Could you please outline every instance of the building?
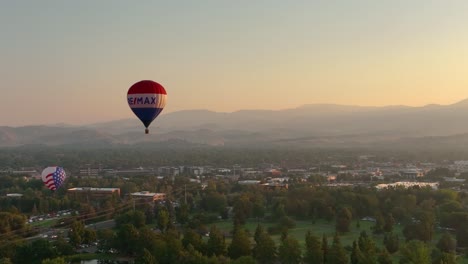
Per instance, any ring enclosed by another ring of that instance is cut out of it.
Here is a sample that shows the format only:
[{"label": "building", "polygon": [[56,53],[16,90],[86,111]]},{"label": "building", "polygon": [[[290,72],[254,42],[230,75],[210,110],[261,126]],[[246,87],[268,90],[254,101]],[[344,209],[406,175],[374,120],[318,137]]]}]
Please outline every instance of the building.
[{"label": "building", "polygon": [[161,201],[166,199],[166,194],[164,193],[154,193],[146,191],[142,191],[140,192],[131,193],[130,195],[131,197],[139,199],[143,199],[153,201]]},{"label": "building", "polygon": [[80,169],[79,172],[79,176],[96,177],[99,175],[100,170],[95,168],[88,168],[84,169]]},{"label": "building", "polygon": [[38,171],[34,170],[30,169],[32,170],[14,170],[9,172],[13,175],[25,175],[31,177],[36,177],[41,175]]},{"label": "building", "polygon": [[261,183],[261,181],[257,180],[245,180],[241,181],[238,181],[238,184],[243,185],[257,185]]},{"label": "building", "polygon": [[406,178],[410,179],[414,179],[425,176],[424,175],[424,172],[422,170],[416,169],[408,169],[400,171],[400,176]]},{"label": "building", "polygon": [[454,163],[448,167],[451,169],[454,170],[459,173],[461,173],[468,172],[468,160],[460,160],[458,161],[454,161]]},{"label": "building", "polygon": [[72,188],[67,191],[68,195],[78,200],[84,200],[88,201],[91,199],[97,199],[109,197],[116,196],[120,197],[120,188],[103,188],[81,187],[75,187],[77,188]]},{"label": "building", "polygon": [[113,170],[111,174],[113,175],[117,175],[121,176],[122,175],[127,176],[146,175],[153,175],[157,172],[155,170],[151,169],[145,169],[141,167],[138,168],[121,170]]},{"label": "building", "polygon": [[265,188],[274,190],[287,189],[288,189],[288,185],[287,183],[271,182],[269,183],[265,183],[260,185],[264,187]]},{"label": "building", "polygon": [[16,193],[10,193],[5,195],[8,197],[17,198],[21,198],[23,195],[24,194]]},{"label": "building", "polygon": [[405,188],[418,187],[430,187],[433,189],[437,190],[440,183],[436,182],[394,182],[396,183],[388,184],[380,184],[376,185],[376,188],[380,190],[380,189],[384,189],[392,187],[401,187]]},{"label": "building", "polygon": [[159,174],[165,176],[175,176],[180,175],[181,171],[181,168],[179,167],[159,167],[157,171],[158,173]]},{"label": "building", "polygon": [[444,181],[448,182],[452,182],[461,183],[467,181],[464,179],[460,179],[452,177],[443,177],[444,179]]}]

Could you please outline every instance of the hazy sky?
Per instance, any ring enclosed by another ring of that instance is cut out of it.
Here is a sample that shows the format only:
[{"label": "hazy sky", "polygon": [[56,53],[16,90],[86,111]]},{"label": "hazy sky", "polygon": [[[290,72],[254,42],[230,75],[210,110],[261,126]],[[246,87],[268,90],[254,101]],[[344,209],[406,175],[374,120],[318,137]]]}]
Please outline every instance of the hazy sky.
[{"label": "hazy sky", "polygon": [[392,105],[401,104],[417,106],[433,103],[450,104],[468,97],[468,0],[395,0],[387,1],[365,0],[331,0],[315,1],[253,0],[225,1],[221,0],[165,1],[81,0],[77,1],[51,0],[0,1],[0,88],[1,92],[0,125],[48,124],[65,122],[79,124],[133,117],[126,100],[126,92],[133,83],[142,79],[152,79],[164,85],[168,93],[168,101],[164,113],[185,109],[208,109],[218,111],[234,111],[240,109],[284,109],[312,103],[331,103],[361,105]]}]

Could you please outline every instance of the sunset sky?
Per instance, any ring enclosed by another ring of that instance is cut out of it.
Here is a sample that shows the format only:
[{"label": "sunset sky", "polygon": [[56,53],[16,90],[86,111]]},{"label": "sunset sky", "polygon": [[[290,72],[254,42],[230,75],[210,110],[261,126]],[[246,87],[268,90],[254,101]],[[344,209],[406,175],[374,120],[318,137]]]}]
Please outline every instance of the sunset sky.
[{"label": "sunset sky", "polygon": [[468,0],[397,0],[387,1],[365,0],[331,0],[315,1],[253,0],[225,1],[220,0],[172,1],[82,0],[76,1],[48,0],[0,1],[0,82],[1,98],[0,125],[52,124],[57,123],[84,124],[134,117],[127,104],[126,93],[131,84],[143,79],[153,79],[167,88],[168,100],[164,113],[187,109],[205,109],[228,112],[244,109],[281,109],[297,107],[304,104],[327,103],[354,105],[401,105],[420,106],[428,104],[450,104],[468,98]]}]

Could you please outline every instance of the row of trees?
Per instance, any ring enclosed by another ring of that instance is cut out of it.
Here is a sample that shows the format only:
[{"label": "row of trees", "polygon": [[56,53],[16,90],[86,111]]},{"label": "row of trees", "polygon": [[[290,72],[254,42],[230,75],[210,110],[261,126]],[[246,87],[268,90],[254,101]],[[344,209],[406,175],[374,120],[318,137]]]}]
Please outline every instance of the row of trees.
[{"label": "row of trees", "polygon": [[[366,217],[376,220],[371,232],[387,241],[384,249],[379,250],[377,256],[405,252],[398,245],[400,240],[395,231],[395,226],[402,226],[403,232],[401,238],[407,241],[434,242],[434,234],[439,229],[453,230],[456,237],[457,245],[462,248],[468,246],[468,213],[466,209],[468,198],[465,193],[448,190],[435,190],[423,188],[404,189],[400,188],[379,191],[365,187],[332,188],[320,186],[313,182],[291,178],[289,189],[268,189],[261,186],[243,186],[223,180],[207,177],[203,189],[199,184],[190,183],[188,178],[160,179],[154,176],[146,176],[127,179],[112,178],[88,179],[71,178],[67,180],[68,187],[79,186],[106,187],[120,187],[123,194],[134,191],[146,190],[166,193],[169,199],[154,208],[143,204],[140,213],[124,214],[116,218],[119,228],[116,232],[107,235],[105,246],[118,248],[124,254],[141,256],[148,252],[156,259],[164,262],[168,259],[173,260],[173,255],[161,257],[151,250],[140,252],[133,247],[135,243],[120,244],[155,231],[146,229],[148,224],[155,225],[160,233],[155,233],[156,245],[172,248],[180,243],[183,254],[176,253],[177,259],[187,256],[212,259],[246,257],[257,258],[257,251],[264,247],[273,248],[266,235],[260,236],[263,242],[258,244],[242,227],[250,219],[272,223],[265,233],[269,236],[284,233],[281,240],[274,243],[276,259],[283,261],[280,252],[294,252],[286,249],[301,248],[295,246],[295,238],[287,235],[286,230],[295,226],[295,220],[315,222],[324,220],[335,226],[337,237],[350,231],[352,223]],[[13,178],[3,186],[10,190],[26,188],[24,199],[13,200],[9,198],[0,199],[1,208],[9,214],[0,219],[3,223],[0,235],[24,228],[25,217],[20,213],[45,212],[53,210],[74,208],[87,215],[97,214],[101,211],[117,212],[117,209],[127,197],[111,197],[100,200],[77,201],[62,191],[52,194],[33,181],[25,182]],[[234,228],[230,234],[221,234],[223,238],[232,236],[232,243],[227,243],[224,254],[210,254],[206,246],[199,247],[190,243],[194,249],[183,243],[187,229],[199,234],[211,233],[210,226],[220,218],[232,218]],[[74,245],[93,240],[93,233],[80,231],[70,238]],[[251,239],[249,248],[250,254],[240,254],[235,252],[246,252],[246,247],[230,246],[237,241],[245,241],[246,236]],[[354,247],[356,256],[362,255],[363,248],[345,245],[346,258],[351,258]],[[432,260],[448,252],[436,254],[428,247]],[[307,252],[301,250],[300,258],[303,262]],[[79,226],[71,230],[81,230]],[[114,217],[110,212],[107,217]],[[336,252],[343,252],[337,248]]]},{"label": "row of trees", "polygon": [[[339,233],[334,234],[331,244],[328,237],[324,235],[320,238],[309,231],[305,234],[303,246],[301,242],[293,236],[289,235],[287,229],[283,230],[279,242],[275,241],[272,236],[260,223],[252,234],[241,225],[234,223],[231,233],[224,233],[215,225],[211,225],[207,238],[196,229],[187,226],[181,229],[167,224],[169,218],[168,214],[158,214],[155,220],[157,229],[151,229],[146,226],[144,212],[127,212],[119,218],[116,232],[108,230],[100,232],[98,236],[103,250],[114,247],[124,254],[137,257],[138,263],[227,263],[231,261],[235,263],[344,263],[379,263],[384,264],[393,263],[392,253],[400,251],[400,263],[456,263],[455,240],[448,234],[444,234],[440,239],[435,248],[421,241],[413,240],[407,241],[401,248],[398,236],[392,233],[385,234],[383,248],[379,249],[371,236],[363,230],[359,237],[353,242],[352,247],[342,245]],[[229,237],[231,242],[226,242]],[[160,212],[166,211],[160,208]]]}]

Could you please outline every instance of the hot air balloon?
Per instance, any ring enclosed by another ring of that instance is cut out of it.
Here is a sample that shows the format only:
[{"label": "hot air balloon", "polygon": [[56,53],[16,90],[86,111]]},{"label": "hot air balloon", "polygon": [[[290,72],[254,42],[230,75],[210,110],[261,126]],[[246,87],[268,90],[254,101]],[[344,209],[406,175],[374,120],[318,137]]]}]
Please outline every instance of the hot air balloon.
[{"label": "hot air balloon", "polygon": [[47,188],[51,190],[55,190],[59,188],[63,183],[66,177],[66,173],[62,167],[54,166],[50,166],[52,167],[48,167],[43,170],[41,175],[43,181]]},{"label": "hot air balloon", "polygon": [[148,134],[149,132],[148,128],[151,123],[162,111],[166,104],[167,94],[163,86],[156,82],[149,80],[143,80],[132,85],[129,89],[127,95],[127,100],[129,105],[131,109],[137,117],[141,120],[145,127],[145,133]]}]

